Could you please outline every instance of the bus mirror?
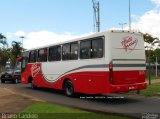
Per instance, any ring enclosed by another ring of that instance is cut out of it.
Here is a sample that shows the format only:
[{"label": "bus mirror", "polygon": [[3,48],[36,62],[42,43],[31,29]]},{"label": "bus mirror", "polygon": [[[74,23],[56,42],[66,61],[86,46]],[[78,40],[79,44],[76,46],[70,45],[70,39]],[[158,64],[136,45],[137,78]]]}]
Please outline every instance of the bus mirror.
[{"label": "bus mirror", "polygon": [[23,60],[23,56],[19,56],[17,59],[18,61],[22,61]]}]

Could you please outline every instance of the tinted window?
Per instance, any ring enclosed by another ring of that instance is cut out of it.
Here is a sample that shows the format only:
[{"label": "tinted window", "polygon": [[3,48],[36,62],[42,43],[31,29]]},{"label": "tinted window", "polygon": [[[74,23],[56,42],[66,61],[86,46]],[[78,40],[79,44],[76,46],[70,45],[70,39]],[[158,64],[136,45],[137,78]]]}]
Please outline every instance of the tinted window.
[{"label": "tinted window", "polygon": [[29,62],[32,63],[36,62],[37,52],[38,51],[31,51],[30,53]]},{"label": "tinted window", "polygon": [[[30,52],[24,52],[22,53],[23,59],[20,64],[22,65],[20,65],[21,67],[21,72],[23,72],[24,71],[29,60],[29,58],[28,60]],[[17,69],[19,67],[17,64]]]},{"label": "tinted window", "polygon": [[38,52],[38,62],[43,62],[47,61],[47,49],[40,49]]},{"label": "tinted window", "polygon": [[69,60],[70,58],[70,44],[64,44],[63,46],[63,50],[62,59],[65,60]]},{"label": "tinted window", "polygon": [[71,43],[71,60],[77,60],[78,58],[78,42],[73,42],[75,43]]},{"label": "tinted window", "polygon": [[85,41],[81,41],[80,46],[80,58],[83,59],[87,59],[91,58],[91,40],[87,40]]},{"label": "tinted window", "polygon": [[24,57],[21,63],[21,71],[22,73],[25,69],[27,64],[27,57]]},{"label": "tinted window", "polygon": [[49,61],[60,61],[61,59],[61,46],[56,46],[54,47],[50,47],[49,50]]},{"label": "tinted window", "polygon": [[92,39],[81,41],[80,46],[80,58],[83,59],[98,58],[102,58],[103,56],[103,38],[94,38],[92,41]]},{"label": "tinted window", "polygon": [[92,40],[92,58],[102,58],[103,56],[103,39],[101,38],[97,38],[99,39]]}]

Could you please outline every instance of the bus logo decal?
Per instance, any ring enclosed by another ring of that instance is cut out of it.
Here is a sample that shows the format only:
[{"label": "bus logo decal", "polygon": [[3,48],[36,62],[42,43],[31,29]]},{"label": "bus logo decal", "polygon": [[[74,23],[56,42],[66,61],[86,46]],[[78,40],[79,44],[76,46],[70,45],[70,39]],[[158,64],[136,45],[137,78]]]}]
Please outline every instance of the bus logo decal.
[{"label": "bus logo decal", "polygon": [[38,64],[33,64],[35,65],[32,65],[31,70],[32,77],[35,77],[40,71],[40,66],[36,65]]},{"label": "bus logo decal", "polygon": [[124,37],[121,43],[126,52],[130,53],[131,52],[134,50],[137,45],[138,41],[137,39],[129,36],[125,37]]}]

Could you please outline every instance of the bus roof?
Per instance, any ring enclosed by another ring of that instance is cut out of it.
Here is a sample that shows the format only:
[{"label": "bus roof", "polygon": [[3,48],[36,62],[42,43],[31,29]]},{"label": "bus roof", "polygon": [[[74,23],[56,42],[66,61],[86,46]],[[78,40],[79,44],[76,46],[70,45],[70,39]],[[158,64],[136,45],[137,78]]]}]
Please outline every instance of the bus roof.
[{"label": "bus roof", "polygon": [[143,34],[139,32],[135,32],[126,30],[108,30],[110,31],[98,32],[94,33],[84,36],[73,39],[68,39],[68,41],[61,42],[57,43],[55,43],[48,45],[43,46],[30,49],[23,51],[24,52],[35,50],[40,49],[47,48],[53,46],[65,44],[71,42],[73,42],[86,39],[96,37],[104,36],[105,34],[114,33],[129,33],[138,35],[142,35]]}]

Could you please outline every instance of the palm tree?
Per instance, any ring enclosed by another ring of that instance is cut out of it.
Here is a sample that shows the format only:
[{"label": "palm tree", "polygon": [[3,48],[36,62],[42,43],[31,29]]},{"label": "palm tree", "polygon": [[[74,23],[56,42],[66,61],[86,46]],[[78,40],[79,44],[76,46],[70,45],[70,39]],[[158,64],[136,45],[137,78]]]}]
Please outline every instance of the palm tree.
[{"label": "palm tree", "polygon": [[150,70],[151,65],[150,67],[151,61],[154,55],[154,51],[153,51],[155,47],[155,44],[159,43],[159,39],[155,37],[152,37],[150,34],[146,33],[147,34],[143,34],[144,38],[144,41],[148,44],[144,47],[147,48],[146,52],[147,60],[148,58],[149,68],[149,86],[151,83],[151,68]]},{"label": "palm tree", "polygon": [[[154,48],[155,50],[156,46],[154,46],[160,42],[158,38],[156,37],[151,36],[150,34],[146,33],[147,34],[143,34],[144,38],[145,43],[146,41],[146,47],[145,45],[146,51],[146,56],[148,57],[152,57],[156,54],[154,54]],[[147,59],[150,60],[150,59],[151,58]],[[159,43],[159,45],[160,45],[160,44]],[[158,46],[157,45],[157,47],[158,47]],[[149,62],[149,61],[148,60],[148,62]]]},{"label": "palm tree", "polygon": [[11,53],[10,49],[9,48],[7,49],[0,49],[0,70],[1,72],[4,68],[6,64],[6,61],[12,56]]},{"label": "palm tree", "polygon": [[155,48],[152,48],[156,45],[155,44],[159,43],[159,39],[156,37],[151,36],[150,34],[146,33],[147,34],[143,34],[144,38],[144,41],[149,44],[146,46],[147,49],[152,50]]},{"label": "palm tree", "polygon": [[0,44],[2,44],[4,48],[5,45],[9,46],[8,45],[6,40],[7,38],[5,36],[0,33]]},{"label": "palm tree", "polygon": [[[154,51],[156,47],[157,46],[154,46],[160,42],[158,38],[156,37],[151,36],[150,34],[146,33],[147,34],[143,34],[144,38],[145,43],[146,41],[146,47],[145,45],[146,51],[146,56],[149,57],[153,57],[155,55],[154,52]],[[150,58],[148,60],[152,60]],[[149,62],[150,61],[148,61],[148,62]],[[160,45],[160,44],[159,44],[159,45]]]},{"label": "palm tree", "polygon": [[11,52],[13,56],[13,64],[17,63],[16,62],[17,56],[18,58],[19,54],[20,56],[23,49],[21,46],[21,42],[12,41],[12,45]]},{"label": "palm tree", "polygon": [[0,33],[0,39],[6,39],[6,37]]}]

